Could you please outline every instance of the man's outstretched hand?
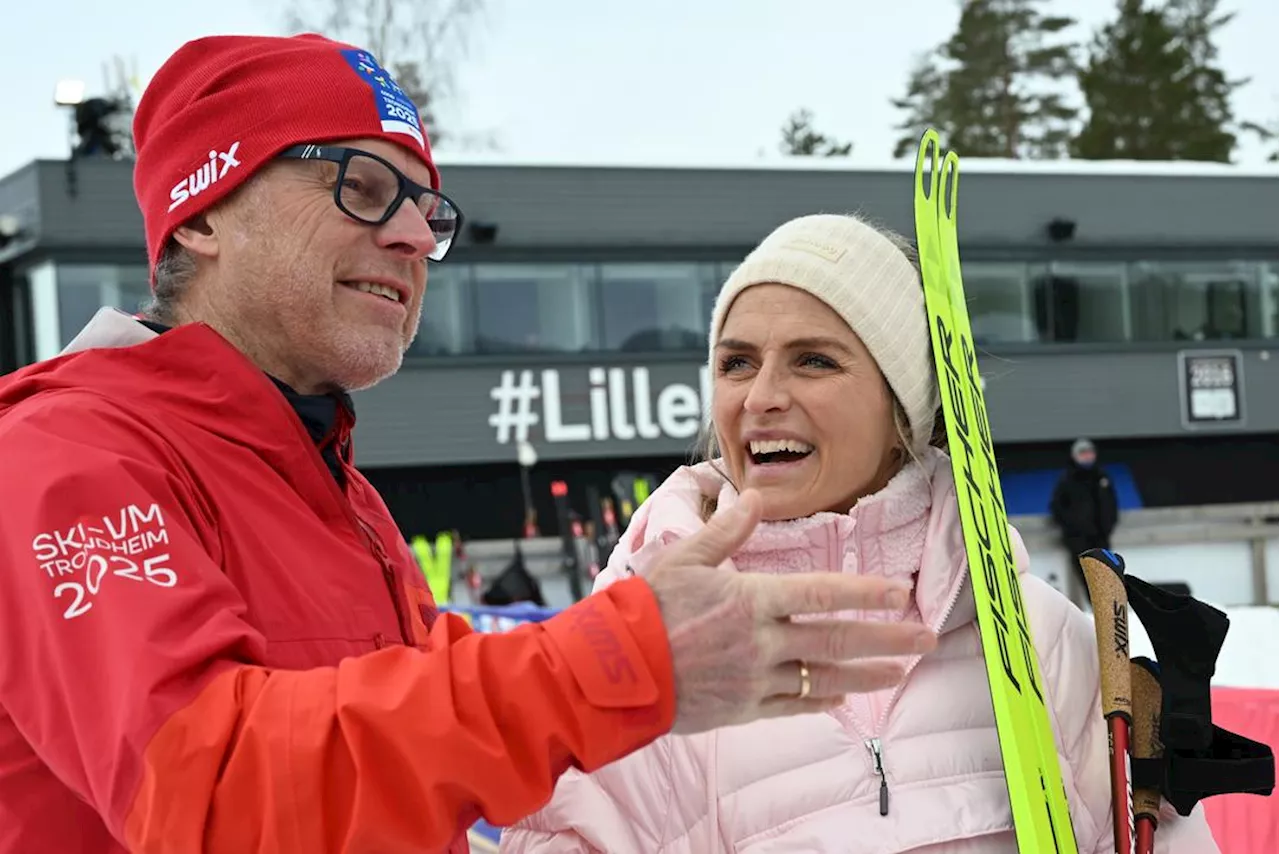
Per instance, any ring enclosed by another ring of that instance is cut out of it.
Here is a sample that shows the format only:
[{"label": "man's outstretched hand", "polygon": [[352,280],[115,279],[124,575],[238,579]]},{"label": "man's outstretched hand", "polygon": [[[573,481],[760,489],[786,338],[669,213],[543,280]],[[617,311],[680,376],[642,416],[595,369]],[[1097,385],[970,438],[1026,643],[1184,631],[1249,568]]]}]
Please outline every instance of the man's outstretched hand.
[{"label": "man's outstretched hand", "polygon": [[[732,508],[718,512],[701,531],[668,547],[646,577],[658,601],[668,635],[673,660],[677,705],[674,732],[689,733],[748,722],[757,718],[822,711],[838,705],[846,694],[877,690],[894,685],[904,676],[900,664],[859,659],[920,653],[933,649],[937,639],[926,627],[910,623],[839,620],[791,622],[791,617],[854,610],[897,610],[904,606],[910,589],[904,582],[838,573],[775,575],[729,572],[717,568],[745,542],[760,520],[762,502],[757,492],[747,490]],[[800,661],[806,662],[810,673],[810,694],[801,700]]]}]

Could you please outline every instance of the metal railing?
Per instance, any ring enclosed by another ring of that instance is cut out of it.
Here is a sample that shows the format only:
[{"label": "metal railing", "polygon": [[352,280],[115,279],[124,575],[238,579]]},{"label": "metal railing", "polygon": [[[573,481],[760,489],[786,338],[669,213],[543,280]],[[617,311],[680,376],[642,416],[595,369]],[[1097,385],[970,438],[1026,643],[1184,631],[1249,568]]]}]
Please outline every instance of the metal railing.
[{"label": "metal railing", "polygon": [[[1280,502],[1251,503],[1139,509],[1122,512],[1111,542],[1112,548],[1122,553],[1127,549],[1145,546],[1170,546],[1223,543],[1248,543],[1251,553],[1252,605],[1269,604],[1266,545],[1276,540],[1280,530],[1277,519]],[[1060,547],[1058,531],[1049,517],[1043,515],[1011,516],[1009,521],[1020,533],[1028,551],[1045,551]]]}]

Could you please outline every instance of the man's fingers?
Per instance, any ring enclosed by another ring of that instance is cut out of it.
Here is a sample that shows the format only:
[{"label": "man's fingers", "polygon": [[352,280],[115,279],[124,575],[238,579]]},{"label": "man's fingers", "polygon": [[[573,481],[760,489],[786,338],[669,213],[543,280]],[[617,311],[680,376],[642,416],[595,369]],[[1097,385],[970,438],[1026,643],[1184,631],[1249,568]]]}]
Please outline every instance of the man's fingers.
[{"label": "man's fingers", "polygon": [[794,615],[818,613],[831,613],[847,610],[896,610],[905,606],[910,587],[907,582],[879,577],[834,573],[808,573],[780,576],[759,574],[743,575],[744,581],[752,586],[761,616],[773,618],[785,618]]},{"label": "man's fingers", "polygon": [[853,659],[886,656],[922,654],[932,650],[936,645],[936,636],[925,627],[915,623],[887,623],[833,620],[829,621],[798,623],[780,623],[776,629],[776,641],[770,644],[774,660],[781,661],[802,660],[811,663],[833,662],[838,663]]},{"label": "man's fingers", "polygon": [[671,546],[672,560],[682,565],[702,565],[716,567],[729,558],[748,538],[760,520],[762,505],[759,493],[753,489],[742,492],[732,508],[718,510],[699,531]]},{"label": "man's fingers", "polygon": [[[888,661],[868,661],[843,664],[809,665],[810,691],[808,700],[838,700],[849,694],[866,693],[896,686],[902,679],[905,671],[901,664]],[[801,678],[798,661],[780,663],[771,671],[769,684],[772,695],[761,704],[767,706],[778,701],[798,700],[801,687]]]},{"label": "man's fingers", "polygon": [[765,718],[787,717],[802,714],[819,714],[833,711],[842,704],[842,698],[824,698],[820,699],[812,698],[800,699],[794,697],[773,697],[763,701],[760,706],[758,717]]}]

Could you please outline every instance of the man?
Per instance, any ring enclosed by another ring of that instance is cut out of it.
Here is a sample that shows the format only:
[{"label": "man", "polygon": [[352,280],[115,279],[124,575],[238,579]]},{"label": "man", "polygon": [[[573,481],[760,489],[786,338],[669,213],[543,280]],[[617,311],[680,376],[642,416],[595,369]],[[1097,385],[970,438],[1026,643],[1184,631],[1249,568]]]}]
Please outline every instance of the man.
[{"label": "man", "polygon": [[1116,525],[1118,516],[1116,491],[1110,477],[1097,463],[1097,450],[1088,438],[1079,438],[1073,444],[1071,450],[1071,464],[1059,480],[1052,495],[1050,509],[1052,517],[1058,526],[1071,566],[1069,577],[1075,581],[1075,589],[1067,592],[1077,604],[1087,600],[1087,586],[1078,561],[1078,554],[1093,548],[1110,548],[1110,539]]},{"label": "man", "polygon": [[380,498],[352,464],[350,392],[394,374],[417,328],[429,260],[444,260],[462,217],[440,187],[417,112],[372,55],[310,35],[287,39],[219,36],[186,44],[156,74],[137,111],[135,187],[145,224],[156,299],[143,320],[104,309],[59,357],[0,380],[0,627],[0,852],[321,852],[466,851],[465,830],[478,816],[506,825],[542,806],[567,767],[599,768],[673,729],[689,733],[756,718],[829,709],[846,693],[883,688],[902,676],[896,665],[855,659],[932,648],[933,636],[893,624],[789,620],[792,615],[902,606],[908,591],[881,580],[833,576],[758,577],[720,570],[760,517],[758,495],[660,556],[648,577],[620,583],[544,623],[502,635],[475,635],[456,617],[438,615],[411,554]]}]

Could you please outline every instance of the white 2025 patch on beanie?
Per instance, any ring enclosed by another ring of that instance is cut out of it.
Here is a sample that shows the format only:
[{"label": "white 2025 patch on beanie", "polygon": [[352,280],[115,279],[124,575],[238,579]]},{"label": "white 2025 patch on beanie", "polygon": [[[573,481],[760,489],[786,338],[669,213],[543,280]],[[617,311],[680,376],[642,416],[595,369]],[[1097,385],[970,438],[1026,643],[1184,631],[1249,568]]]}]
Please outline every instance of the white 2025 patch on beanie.
[{"label": "white 2025 patch on beanie", "polygon": [[709,336],[711,365],[729,307],[740,293],[753,285],[775,283],[794,286],[825,302],[849,325],[871,354],[906,413],[916,451],[928,446],[939,401],[922,285],[916,269],[900,249],[884,235],[855,216],[820,214],[801,217],[782,224],[764,239],[731,274],[717,296]]}]

